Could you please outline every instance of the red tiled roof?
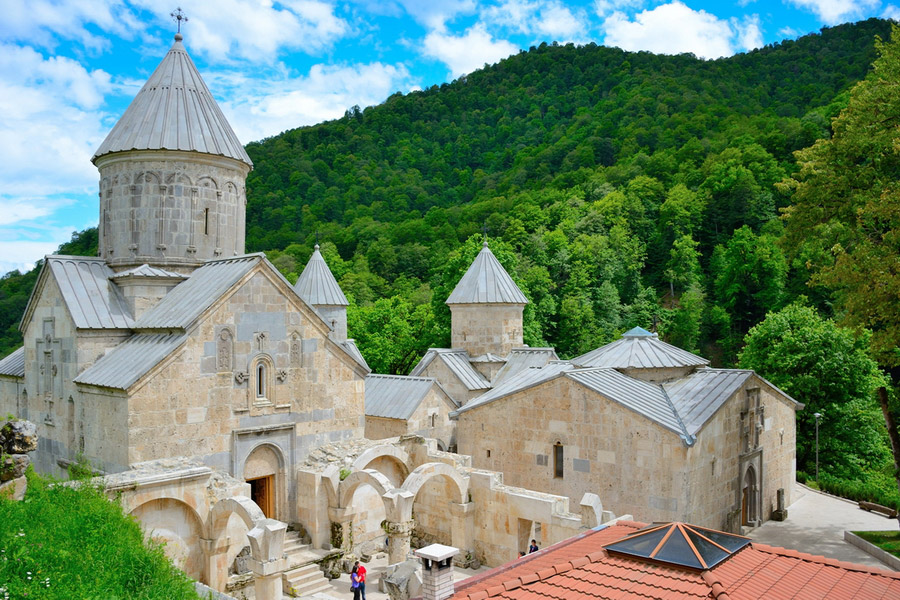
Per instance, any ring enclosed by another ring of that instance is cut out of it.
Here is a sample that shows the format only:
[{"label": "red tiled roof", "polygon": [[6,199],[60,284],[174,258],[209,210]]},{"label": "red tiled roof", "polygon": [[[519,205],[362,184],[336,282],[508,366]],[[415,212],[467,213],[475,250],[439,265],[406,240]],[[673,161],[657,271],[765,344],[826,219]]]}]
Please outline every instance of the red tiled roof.
[{"label": "red tiled roof", "polygon": [[705,599],[728,600],[788,599],[819,600],[877,599],[900,598],[900,573],[885,571],[753,542],[713,568],[705,571],[677,568],[653,562],[607,553],[602,547],[628,535],[645,526],[641,523],[622,521],[603,529],[589,531],[460,583],[450,600],[484,600],[491,598],[510,600],[600,600],[637,599],[682,600]]}]

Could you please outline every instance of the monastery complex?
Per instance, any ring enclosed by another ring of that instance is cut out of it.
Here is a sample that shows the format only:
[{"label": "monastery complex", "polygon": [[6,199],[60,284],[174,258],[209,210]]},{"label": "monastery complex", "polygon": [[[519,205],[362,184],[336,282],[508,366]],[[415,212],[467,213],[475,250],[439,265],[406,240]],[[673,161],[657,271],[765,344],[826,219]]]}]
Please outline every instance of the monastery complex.
[{"label": "monastery complex", "polygon": [[451,349],[431,348],[409,376],[373,374],[347,331],[347,300],[317,248],[294,286],[261,254],[245,254],[245,178],[253,166],[187,53],[180,36],[92,158],[99,171],[99,252],[97,257],[47,256],[21,323],[24,346],[0,362],[0,414],[10,413],[37,424],[39,444],[33,460],[38,471],[62,476],[70,464],[86,459],[149,533],[167,542],[167,552],[188,575],[222,592],[253,584],[259,599],[317,591],[345,557],[366,557],[386,549],[391,564],[405,561],[412,549],[435,542],[459,549],[455,563],[499,565],[516,557],[534,537],[542,548],[626,516],[642,521],[681,521],[734,533],[786,515],[795,474],[795,412],[803,406],[751,371],[709,368],[707,360],[665,343],[651,332],[636,327],[617,341],[571,360],[560,360],[553,349],[523,345],[522,311],[528,300],[490,251],[488,241],[447,300],[452,314]]}]

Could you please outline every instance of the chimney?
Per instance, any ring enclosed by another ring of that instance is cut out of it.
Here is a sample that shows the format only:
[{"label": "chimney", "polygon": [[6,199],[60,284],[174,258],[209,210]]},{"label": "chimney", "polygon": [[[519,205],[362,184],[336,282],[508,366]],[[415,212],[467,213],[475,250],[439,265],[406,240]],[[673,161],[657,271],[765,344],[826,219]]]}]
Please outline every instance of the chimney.
[{"label": "chimney", "polygon": [[422,573],[423,591],[423,600],[443,600],[450,597],[454,591],[452,558],[459,553],[459,549],[439,544],[433,544],[415,551],[415,555],[422,559],[423,569]]}]

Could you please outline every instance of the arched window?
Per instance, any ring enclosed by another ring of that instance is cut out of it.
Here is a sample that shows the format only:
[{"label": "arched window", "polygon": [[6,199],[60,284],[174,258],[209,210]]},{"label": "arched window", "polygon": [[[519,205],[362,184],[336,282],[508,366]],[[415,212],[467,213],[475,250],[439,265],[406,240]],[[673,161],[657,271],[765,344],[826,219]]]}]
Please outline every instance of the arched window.
[{"label": "arched window", "polygon": [[256,394],[257,398],[266,398],[266,365],[262,362],[258,362],[256,369]]},{"label": "arched window", "polygon": [[564,448],[560,441],[553,446],[554,466],[554,478],[562,478],[564,474]]}]

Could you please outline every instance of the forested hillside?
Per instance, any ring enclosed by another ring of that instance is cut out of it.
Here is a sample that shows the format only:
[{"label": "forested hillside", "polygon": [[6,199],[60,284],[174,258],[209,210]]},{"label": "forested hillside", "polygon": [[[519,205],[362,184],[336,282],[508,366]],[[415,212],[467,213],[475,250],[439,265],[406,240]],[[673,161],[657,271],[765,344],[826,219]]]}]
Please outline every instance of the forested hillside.
[{"label": "forested hillside", "polygon": [[[808,404],[798,416],[798,469],[811,471],[813,412],[825,413],[822,460],[836,480],[883,493],[893,485],[890,452],[873,391],[886,383],[880,367],[900,367],[898,303],[886,301],[900,277],[860,295],[861,282],[879,278],[858,265],[884,264],[899,254],[891,244],[858,245],[896,220],[900,210],[879,212],[863,203],[900,181],[891,118],[900,121],[900,92],[880,82],[858,87],[876,59],[876,37],[890,38],[890,22],[872,19],[716,61],[599,47],[543,44],[450,83],[405,95],[397,93],[380,106],[349,109],[342,119],[293,130],[246,147],[256,167],[248,178],[247,251],[262,251],[293,282],[319,239],[328,264],[350,300],[349,330],[375,372],[407,373],[428,347],[449,345],[449,312],[443,303],[487,235],[492,249],[531,301],[525,312],[525,343],[554,346],[562,358],[574,356],[613,340],[633,325],[657,330],[664,340],[709,357],[715,365],[752,367]],[[878,114],[873,132],[852,121],[861,149],[832,159],[832,122],[861,89],[885,89],[881,105],[860,111],[862,121]],[[16,327],[37,274],[8,273],[0,282],[0,356],[22,344]],[[78,233],[60,252],[94,254],[96,229]],[[884,322],[866,316],[868,298],[880,298]],[[834,253],[866,247],[855,263]],[[831,318],[875,331],[846,330]],[[870,339],[878,342],[878,364],[870,357]]]}]

